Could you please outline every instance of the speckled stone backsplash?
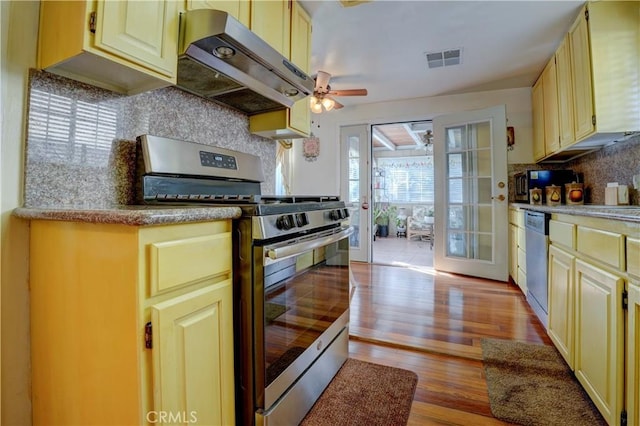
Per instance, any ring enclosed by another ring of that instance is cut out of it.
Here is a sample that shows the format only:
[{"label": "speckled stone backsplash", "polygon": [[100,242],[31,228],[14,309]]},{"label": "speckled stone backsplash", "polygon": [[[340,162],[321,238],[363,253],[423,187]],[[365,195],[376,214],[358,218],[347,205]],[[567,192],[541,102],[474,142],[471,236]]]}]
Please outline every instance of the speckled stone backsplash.
[{"label": "speckled stone backsplash", "polygon": [[509,164],[509,200],[514,201],[514,184],[513,177],[515,173],[531,169],[570,169],[581,174],[584,185],[585,203],[594,204],[604,204],[605,200],[604,195],[607,182],[617,182],[622,185],[628,185],[629,189],[630,204],[640,205],[640,194],[637,188],[633,187],[632,180],[633,175],[640,174],[640,135],[626,140],[562,164]]},{"label": "speckled stone backsplash", "polygon": [[605,204],[605,188],[608,182],[617,182],[622,185],[628,185],[629,189],[630,204],[639,205],[640,201],[638,188],[633,187],[632,181],[633,175],[640,174],[640,136],[636,136],[625,141],[620,142],[587,155],[578,158],[570,162],[566,163],[566,167],[582,174],[585,187],[586,202],[594,204]]},{"label": "speckled stone backsplash", "polygon": [[261,157],[265,180],[261,188],[263,194],[273,194],[275,190],[275,168],[276,142],[248,133],[248,116],[172,87],[160,89],[133,96],[125,96],[37,70],[31,70],[25,172],[25,208],[75,207],[88,209],[135,203],[136,165],[136,136],[148,134],[206,144],[249,153]]}]

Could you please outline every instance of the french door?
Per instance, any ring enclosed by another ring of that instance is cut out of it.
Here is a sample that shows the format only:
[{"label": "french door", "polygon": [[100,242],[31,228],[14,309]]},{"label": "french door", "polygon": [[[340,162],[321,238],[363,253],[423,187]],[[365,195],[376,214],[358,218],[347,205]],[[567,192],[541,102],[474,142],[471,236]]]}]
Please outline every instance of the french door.
[{"label": "french door", "polygon": [[481,110],[468,111],[440,116],[434,119],[435,223],[435,238],[434,267],[438,270],[504,281],[508,280],[508,210],[506,122],[505,106],[501,105]]},{"label": "french door", "polygon": [[369,208],[370,186],[370,165],[371,149],[367,125],[341,126],[341,198],[345,201],[350,213],[350,224],[356,229],[350,238],[350,259],[356,261],[371,262],[371,216]]}]

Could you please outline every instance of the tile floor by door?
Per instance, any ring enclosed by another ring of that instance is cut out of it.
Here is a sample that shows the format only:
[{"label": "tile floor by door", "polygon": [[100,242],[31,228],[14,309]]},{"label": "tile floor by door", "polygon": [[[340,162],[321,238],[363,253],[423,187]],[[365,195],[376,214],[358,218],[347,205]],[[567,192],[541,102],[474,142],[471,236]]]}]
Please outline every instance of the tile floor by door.
[{"label": "tile floor by door", "polygon": [[401,266],[433,266],[433,249],[430,242],[417,239],[409,239],[402,237],[396,237],[394,234],[387,237],[377,237],[373,243],[373,263]]}]

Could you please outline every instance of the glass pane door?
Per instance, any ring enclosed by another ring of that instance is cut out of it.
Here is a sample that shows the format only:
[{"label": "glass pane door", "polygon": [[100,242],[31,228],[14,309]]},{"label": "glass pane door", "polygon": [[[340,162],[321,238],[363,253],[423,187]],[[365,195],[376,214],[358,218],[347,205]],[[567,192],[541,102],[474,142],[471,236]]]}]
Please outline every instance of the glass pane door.
[{"label": "glass pane door", "polygon": [[436,172],[436,249],[434,263],[435,269],[506,281],[508,276],[507,247],[506,126],[504,106],[472,111],[438,117],[434,121],[435,138],[434,149]]},{"label": "glass pane door", "polygon": [[349,208],[350,216],[350,224],[356,229],[350,238],[350,260],[369,262],[371,255],[371,242],[369,232],[370,227],[369,192],[370,173],[369,168],[370,148],[366,125],[341,127],[342,176],[341,181],[341,196]]},{"label": "glass pane door", "polygon": [[470,259],[479,259],[491,261],[493,257],[492,242],[493,227],[492,218],[492,190],[490,128],[490,122],[483,122],[447,128],[445,132],[445,141],[447,164],[447,189],[446,198],[448,205],[447,241],[446,248],[447,256],[451,256]]}]

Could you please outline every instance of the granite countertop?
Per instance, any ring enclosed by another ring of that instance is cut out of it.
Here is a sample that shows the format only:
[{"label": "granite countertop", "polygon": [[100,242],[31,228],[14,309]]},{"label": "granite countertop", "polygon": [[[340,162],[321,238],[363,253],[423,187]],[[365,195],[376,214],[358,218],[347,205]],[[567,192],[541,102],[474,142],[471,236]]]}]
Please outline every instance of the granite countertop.
[{"label": "granite countertop", "polygon": [[31,220],[52,220],[129,225],[136,226],[185,223],[238,218],[242,214],[239,207],[187,206],[155,206],[133,205],[122,205],[102,208],[85,208],[72,206],[56,208],[18,208],[13,211],[13,215],[20,218]]},{"label": "granite countertop", "polygon": [[540,205],[535,205],[524,203],[510,203],[511,206],[529,210],[538,211],[548,213],[555,213],[575,215],[603,218],[631,222],[636,222],[640,223],[640,206],[630,205],[623,206],[599,205],[560,205],[556,206]]}]

